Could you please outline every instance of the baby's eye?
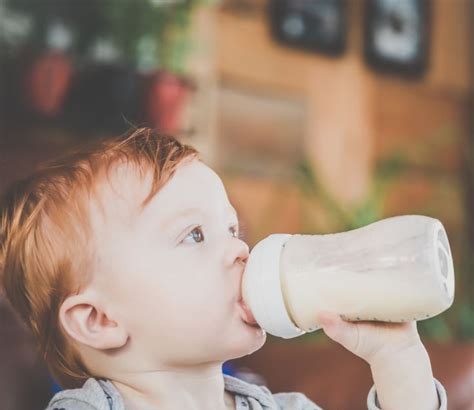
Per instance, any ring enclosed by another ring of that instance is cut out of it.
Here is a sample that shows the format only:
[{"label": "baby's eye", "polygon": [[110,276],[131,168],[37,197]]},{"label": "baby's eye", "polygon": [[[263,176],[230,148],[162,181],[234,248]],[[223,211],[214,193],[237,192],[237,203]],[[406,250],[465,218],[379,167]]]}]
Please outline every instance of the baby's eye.
[{"label": "baby's eye", "polygon": [[194,241],[200,243],[198,242],[202,242],[204,240],[204,236],[202,231],[202,227],[200,226],[198,226],[192,230],[184,239],[183,241],[184,243],[184,240],[191,236]]},{"label": "baby's eye", "polygon": [[234,237],[239,237],[239,235],[238,226],[236,225],[229,227],[229,229]]}]

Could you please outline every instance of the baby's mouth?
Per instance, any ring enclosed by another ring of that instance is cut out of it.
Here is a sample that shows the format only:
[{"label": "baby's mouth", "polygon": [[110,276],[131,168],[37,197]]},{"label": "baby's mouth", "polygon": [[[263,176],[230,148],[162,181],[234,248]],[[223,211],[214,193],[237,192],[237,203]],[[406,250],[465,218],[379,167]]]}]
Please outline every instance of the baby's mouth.
[{"label": "baby's mouth", "polygon": [[244,316],[243,320],[248,324],[254,327],[260,327],[257,322],[250,309],[245,303],[242,297],[238,302],[244,314]]}]

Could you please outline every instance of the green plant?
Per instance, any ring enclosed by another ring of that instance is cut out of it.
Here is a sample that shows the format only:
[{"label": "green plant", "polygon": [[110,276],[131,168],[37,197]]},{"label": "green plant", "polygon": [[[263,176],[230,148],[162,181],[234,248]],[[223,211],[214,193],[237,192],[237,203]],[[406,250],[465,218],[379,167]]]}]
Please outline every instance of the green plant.
[{"label": "green plant", "polygon": [[192,48],[192,40],[190,33],[192,16],[198,5],[213,4],[218,0],[83,0],[43,0],[39,1],[25,0],[6,0],[6,7],[19,15],[31,20],[31,29],[24,39],[30,49],[41,50],[47,47],[48,31],[53,23],[60,23],[70,30],[73,40],[69,50],[79,59],[86,58],[97,41],[106,41],[117,48],[121,59],[131,65],[145,65],[149,68],[158,68],[180,74],[186,71],[186,58]]},{"label": "green plant", "polygon": [[190,31],[193,13],[199,5],[212,4],[216,0],[177,0],[173,1],[153,0],[116,0],[112,2],[103,2],[103,13],[107,18],[109,30],[114,39],[118,43],[128,56],[139,62],[148,61],[150,65],[155,65],[161,69],[180,74],[184,74],[186,67],[186,59],[192,48],[192,40]]},{"label": "green plant", "polygon": [[296,182],[307,197],[315,199],[323,206],[335,229],[350,230],[363,226],[382,218],[383,212],[384,199],[391,186],[403,173],[407,172],[409,165],[400,153],[396,153],[377,162],[375,169],[373,182],[370,191],[364,200],[352,209],[348,209],[342,206],[320,181],[309,160],[306,159],[297,164],[295,175]]}]

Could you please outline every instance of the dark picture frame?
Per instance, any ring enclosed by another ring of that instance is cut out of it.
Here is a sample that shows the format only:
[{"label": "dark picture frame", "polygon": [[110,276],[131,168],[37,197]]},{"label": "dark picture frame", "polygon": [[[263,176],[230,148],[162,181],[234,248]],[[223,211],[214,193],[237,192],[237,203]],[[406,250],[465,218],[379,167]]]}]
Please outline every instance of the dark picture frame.
[{"label": "dark picture frame", "polygon": [[347,7],[346,0],[269,0],[268,11],[272,36],[278,42],[286,46],[322,53],[333,56],[337,56],[343,53],[346,47],[347,25]]},{"label": "dark picture frame", "polygon": [[364,50],[366,62],[375,69],[382,72],[414,77],[420,77],[426,70],[428,65],[430,42],[430,0],[406,0],[402,1],[386,0],[366,0],[365,7],[365,19]]}]

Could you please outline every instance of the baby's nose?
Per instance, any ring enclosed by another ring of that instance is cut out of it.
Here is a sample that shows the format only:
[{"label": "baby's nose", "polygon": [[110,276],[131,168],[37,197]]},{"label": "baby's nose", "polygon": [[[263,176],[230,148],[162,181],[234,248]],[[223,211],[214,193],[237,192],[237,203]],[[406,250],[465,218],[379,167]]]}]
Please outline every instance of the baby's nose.
[{"label": "baby's nose", "polygon": [[240,240],[232,241],[232,248],[229,250],[227,264],[241,263],[246,263],[248,259],[249,255],[249,247],[244,241]]}]

